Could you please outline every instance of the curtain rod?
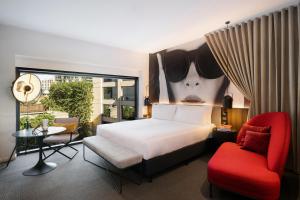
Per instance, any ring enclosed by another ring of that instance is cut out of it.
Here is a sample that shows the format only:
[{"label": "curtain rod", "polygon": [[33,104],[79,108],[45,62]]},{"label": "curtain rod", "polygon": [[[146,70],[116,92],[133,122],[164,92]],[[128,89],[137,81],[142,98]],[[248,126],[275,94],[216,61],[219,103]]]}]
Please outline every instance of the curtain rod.
[{"label": "curtain rod", "polygon": [[228,29],[233,28],[237,26],[243,26],[241,25],[246,24],[250,22],[254,22],[255,20],[260,19],[264,17],[268,17],[270,15],[274,15],[272,14],[279,13],[279,14],[283,11],[288,11],[288,9],[292,8],[296,9],[294,8],[300,7],[300,3],[297,3],[297,4],[289,6],[289,7],[282,8],[281,10],[277,10],[269,13],[267,14],[263,14],[260,16],[252,18],[250,18],[244,21],[235,23],[232,24],[227,27],[221,28],[210,32],[204,35],[208,35],[212,33],[219,32],[224,32]]}]

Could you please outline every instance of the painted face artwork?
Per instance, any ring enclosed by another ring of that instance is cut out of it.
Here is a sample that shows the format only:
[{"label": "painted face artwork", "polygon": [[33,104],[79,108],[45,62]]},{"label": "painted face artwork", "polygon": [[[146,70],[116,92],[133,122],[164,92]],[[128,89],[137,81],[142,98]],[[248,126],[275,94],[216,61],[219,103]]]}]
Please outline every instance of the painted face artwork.
[{"label": "painted face artwork", "polygon": [[224,78],[224,76],[214,79],[210,79],[204,78],[198,75],[195,68],[195,64],[191,63],[188,74],[187,74],[186,78],[181,81],[177,82],[172,82],[170,83],[173,94],[176,102],[189,103],[204,103],[213,104],[215,101],[218,92],[223,82]]},{"label": "painted face artwork", "polygon": [[215,60],[209,48],[206,43],[205,43],[198,48],[190,51],[179,49],[174,50],[165,52],[164,56],[160,58],[161,62],[159,62],[160,68],[160,74],[164,73],[165,77],[165,81],[169,83],[169,92],[168,90],[169,98],[172,96],[174,102],[179,103],[203,103],[214,104],[219,96],[224,96],[219,94],[220,92],[224,92],[228,84],[223,73],[218,64]]}]

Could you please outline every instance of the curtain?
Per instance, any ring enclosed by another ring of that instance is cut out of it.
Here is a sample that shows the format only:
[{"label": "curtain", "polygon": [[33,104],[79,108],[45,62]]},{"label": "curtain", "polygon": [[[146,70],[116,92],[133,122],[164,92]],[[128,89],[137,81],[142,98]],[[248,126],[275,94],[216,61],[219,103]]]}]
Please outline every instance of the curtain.
[{"label": "curtain", "polygon": [[291,144],[292,166],[295,171],[300,173],[300,81],[300,56],[299,49],[300,45],[299,41],[300,27],[300,3],[296,6],[292,6],[277,12],[271,13],[267,15],[235,25],[225,29],[215,31],[206,35],[207,42],[215,57],[225,74],[245,96],[251,101],[249,116],[253,116],[264,112],[281,111],[289,112],[292,120],[292,135]]}]

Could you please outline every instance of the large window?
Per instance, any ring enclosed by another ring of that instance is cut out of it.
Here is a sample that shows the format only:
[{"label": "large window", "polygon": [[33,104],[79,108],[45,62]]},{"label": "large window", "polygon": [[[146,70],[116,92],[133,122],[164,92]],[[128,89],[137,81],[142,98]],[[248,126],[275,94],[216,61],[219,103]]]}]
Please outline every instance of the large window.
[{"label": "large window", "polygon": [[81,133],[81,138],[86,136],[96,134],[96,125],[103,123],[110,123],[135,119],[137,115],[136,109],[137,105],[137,83],[138,79],[135,77],[121,77],[108,75],[88,74],[69,72],[51,71],[21,68],[17,68],[17,74],[22,75],[27,73],[31,73],[36,75],[40,78],[42,86],[42,92],[40,97],[34,102],[28,105],[18,104],[17,115],[17,129],[25,129],[28,121],[30,127],[34,127],[38,125],[42,119],[48,118],[51,123],[56,118],[64,118],[76,116],[80,118],[80,123],[84,129]]},{"label": "large window", "polygon": [[107,123],[126,120],[130,120],[135,119],[137,114],[135,110],[136,104],[136,81],[133,79],[127,79],[112,78],[108,79],[103,79],[103,92],[104,90],[103,107],[104,113],[103,119],[103,123]]}]

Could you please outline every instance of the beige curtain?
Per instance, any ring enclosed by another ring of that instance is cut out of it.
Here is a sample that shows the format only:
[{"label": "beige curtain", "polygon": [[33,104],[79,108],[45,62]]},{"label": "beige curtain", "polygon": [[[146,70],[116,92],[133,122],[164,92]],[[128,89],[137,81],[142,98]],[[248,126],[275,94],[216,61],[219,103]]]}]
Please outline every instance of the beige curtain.
[{"label": "beige curtain", "polygon": [[228,28],[210,33],[206,35],[207,42],[218,62],[226,75],[251,102],[250,111],[250,116],[266,112],[275,111],[285,111],[289,112],[292,120],[292,134],[291,147],[293,166],[294,170],[300,173],[300,76],[300,58],[299,49],[300,45],[299,41],[300,25],[300,5],[287,8],[281,11],[272,13]]}]

